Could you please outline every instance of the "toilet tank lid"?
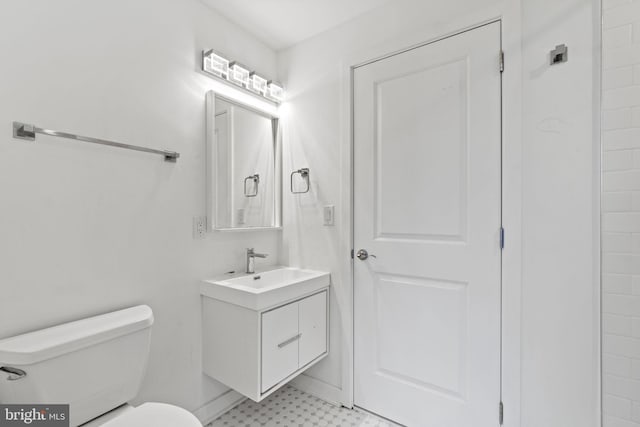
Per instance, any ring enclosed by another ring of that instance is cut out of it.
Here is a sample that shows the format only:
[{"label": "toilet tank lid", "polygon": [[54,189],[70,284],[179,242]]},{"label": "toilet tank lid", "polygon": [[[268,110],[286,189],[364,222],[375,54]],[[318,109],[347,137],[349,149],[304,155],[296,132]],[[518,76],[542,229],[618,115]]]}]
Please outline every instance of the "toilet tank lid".
[{"label": "toilet tank lid", "polygon": [[29,365],[49,359],[143,329],[151,327],[153,323],[153,313],[150,307],[145,304],[63,324],[0,340],[0,366],[13,365]]}]

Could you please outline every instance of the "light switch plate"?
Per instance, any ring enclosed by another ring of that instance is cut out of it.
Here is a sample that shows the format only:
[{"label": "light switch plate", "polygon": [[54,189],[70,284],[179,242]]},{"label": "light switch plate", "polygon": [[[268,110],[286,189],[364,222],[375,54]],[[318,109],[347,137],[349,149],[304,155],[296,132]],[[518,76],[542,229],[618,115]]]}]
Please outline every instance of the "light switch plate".
[{"label": "light switch plate", "polygon": [[246,222],[246,210],[243,208],[239,208],[236,212],[236,225],[244,225]]},{"label": "light switch plate", "polygon": [[207,220],[206,216],[193,217],[193,239],[203,239],[206,234],[206,228]]},{"label": "light switch plate", "polygon": [[335,206],[333,205],[327,205],[323,207],[323,222],[325,226],[333,226],[335,223]]}]

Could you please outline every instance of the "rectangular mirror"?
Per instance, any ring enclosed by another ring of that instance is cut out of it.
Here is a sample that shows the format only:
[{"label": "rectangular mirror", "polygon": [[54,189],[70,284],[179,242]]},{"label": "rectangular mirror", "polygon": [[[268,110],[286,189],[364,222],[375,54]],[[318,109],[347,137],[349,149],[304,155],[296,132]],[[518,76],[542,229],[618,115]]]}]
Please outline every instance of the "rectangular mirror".
[{"label": "rectangular mirror", "polygon": [[211,90],[207,95],[207,127],[209,222],[213,230],[223,231],[280,228],[281,202],[281,152],[279,144],[279,121],[278,117],[220,96]]}]

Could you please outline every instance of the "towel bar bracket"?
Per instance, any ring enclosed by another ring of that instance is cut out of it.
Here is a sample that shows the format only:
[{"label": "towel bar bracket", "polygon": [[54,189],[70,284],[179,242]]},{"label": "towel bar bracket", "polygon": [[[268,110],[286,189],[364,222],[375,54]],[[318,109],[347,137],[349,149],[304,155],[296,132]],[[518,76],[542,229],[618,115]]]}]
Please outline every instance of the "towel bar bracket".
[{"label": "towel bar bracket", "polygon": [[19,139],[31,141],[35,141],[36,133],[35,126],[28,124],[24,124],[16,122],[13,122],[13,134],[14,138]]}]

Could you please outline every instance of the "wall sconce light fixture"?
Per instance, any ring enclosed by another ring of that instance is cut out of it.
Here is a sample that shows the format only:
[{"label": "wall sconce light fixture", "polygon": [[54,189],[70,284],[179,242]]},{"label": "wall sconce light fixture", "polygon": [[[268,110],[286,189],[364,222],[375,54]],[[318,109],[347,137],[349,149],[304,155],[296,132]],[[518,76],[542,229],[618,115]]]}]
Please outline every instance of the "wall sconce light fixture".
[{"label": "wall sconce light fixture", "polygon": [[202,70],[206,73],[231,83],[260,96],[277,104],[284,102],[285,93],[283,85],[277,82],[269,80],[236,61],[231,61],[215,51],[211,49],[203,51],[202,66]]}]

